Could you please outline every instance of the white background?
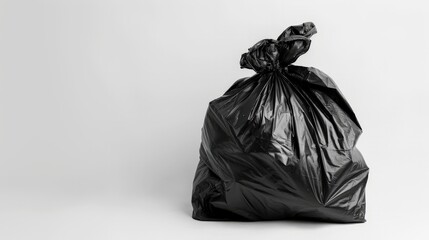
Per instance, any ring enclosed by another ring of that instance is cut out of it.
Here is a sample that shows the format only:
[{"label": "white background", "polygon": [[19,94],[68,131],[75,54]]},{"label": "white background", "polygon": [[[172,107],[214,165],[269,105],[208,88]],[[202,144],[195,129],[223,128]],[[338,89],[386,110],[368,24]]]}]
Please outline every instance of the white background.
[{"label": "white background", "polygon": [[[65,1],[43,0],[0,0],[0,239],[281,239],[428,239],[428,191],[429,175],[428,142],[429,20],[429,8],[421,1],[264,1],[181,1],[81,0]],[[237,222],[200,222],[192,219],[190,202],[192,183],[197,162],[201,128],[208,102],[220,96],[239,78],[253,75],[252,71],[239,68],[239,56],[260,39],[276,38],[286,27],[313,20],[318,30],[309,52],[301,57],[295,64],[319,68],[334,79],[354,109],[364,130],[358,145],[370,168],[370,176],[367,188],[367,222],[363,224],[334,224],[287,221],[241,223]]]}]

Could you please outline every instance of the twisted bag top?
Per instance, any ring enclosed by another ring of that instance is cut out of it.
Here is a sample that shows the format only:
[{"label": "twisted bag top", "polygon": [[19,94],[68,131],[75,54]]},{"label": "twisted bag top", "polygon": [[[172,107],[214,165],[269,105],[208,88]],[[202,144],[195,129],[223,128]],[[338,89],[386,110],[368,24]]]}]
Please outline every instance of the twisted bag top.
[{"label": "twisted bag top", "polygon": [[285,67],[296,61],[298,57],[307,52],[310,46],[311,40],[309,39],[313,34],[317,33],[316,27],[313,23],[309,22],[301,25],[288,27],[276,40],[270,39],[265,39],[260,41],[250,48],[248,53],[243,54],[240,61],[241,68],[247,68],[255,70],[257,73],[265,70],[270,71]]},{"label": "twisted bag top", "polygon": [[365,222],[365,189],[369,170],[361,154],[355,146],[362,131],[354,112],[331,78],[316,68],[292,65],[298,57],[308,51],[311,42],[309,38],[317,32],[313,23],[305,23],[287,28],[276,40],[265,39],[257,43],[241,56],[240,64],[242,68],[253,69],[257,72],[254,76],[240,79],[229,88],[224,95],[210,102],[203,125],[200,152],[200,159],[195,175],[192,194],[193,218],[200,220],[239,220],[310,219],[322,221],[345,222]]}]

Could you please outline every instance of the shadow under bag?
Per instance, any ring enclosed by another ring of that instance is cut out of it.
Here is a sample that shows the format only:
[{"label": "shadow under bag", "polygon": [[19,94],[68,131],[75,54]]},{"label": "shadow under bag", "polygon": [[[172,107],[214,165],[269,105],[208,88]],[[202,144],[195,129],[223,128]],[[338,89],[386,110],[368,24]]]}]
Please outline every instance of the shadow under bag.
[{"label": "shadow under bag", "polygon": [[369,171],[361,154],[355,146],[362,131],[359,123],[353,111],[331,78],[316,68],[291,65],[301,55],[308,51],[311,42],[309,38],[317,32],[313,23],[308,22],[301,25],[288,27],[276,40],[266,39],[257,43],[246,53],[242,55],[240,62],[241,68],[248,68],[257,71],[254,76],[238,80],[223,96],[210,102],[202,130],[202,141],[200,149],[200,160],[196,172],[192,191],[193,218],[200,220],[241,220],[245,221],[295,219],[307,219],[334,222],[365,222],[365,188]]}]

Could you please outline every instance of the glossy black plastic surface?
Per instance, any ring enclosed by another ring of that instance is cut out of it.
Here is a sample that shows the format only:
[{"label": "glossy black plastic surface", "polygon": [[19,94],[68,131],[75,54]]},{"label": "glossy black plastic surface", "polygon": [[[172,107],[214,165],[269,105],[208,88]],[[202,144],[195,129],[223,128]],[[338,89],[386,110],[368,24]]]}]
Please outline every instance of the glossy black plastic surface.
[{"label": "glossy black plastic surface", "polygon": [[291,65],[301,55],[308,51],[311,42],[309,38],[317,32],[313,22],[300,25],[288,27],[276,40],[266,39],[259,42],[242,55],[240,62],[241,67],[253,69],[257,72],[254,76],[238,80],[223,96],[210,102],[202,130],[202,141],[200,149],[200,159],[195,176],[192,195],[193,218],[200,220],[243,220],[248,221],[290,219],[307,219],[336,222],[365,222],[365,188],[369,171],[361,154],[355,146],[362,129],[353,111],[331,78],[316,68]]}]

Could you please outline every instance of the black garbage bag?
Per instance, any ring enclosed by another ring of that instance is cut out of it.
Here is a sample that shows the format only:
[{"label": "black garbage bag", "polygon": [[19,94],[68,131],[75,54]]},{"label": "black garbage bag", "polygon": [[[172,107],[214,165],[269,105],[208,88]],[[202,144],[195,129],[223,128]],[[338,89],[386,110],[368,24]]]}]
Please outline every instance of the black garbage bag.
[{"label": "black garbage bag", "polygon": [[257,72],[254,76],[238,80],[223,96],[210,102],[202,130],[202,141],[200,149],[200,160],[196,172],[192,191],[193,218],[200,220],[242,220],[246,221],[292,219],[305,219],[334,222],[365,222],[365,187],[369,171],[361,154],[355,146],[362,130],[356,116],[332,79],[316,68],[291,65],[301,55],[309,50],[311,36],[317,32],[313,23],[310,22],[287,28],[276,40],[266,39],[259,42],[241,56],[240,67],[252,69]]}]

